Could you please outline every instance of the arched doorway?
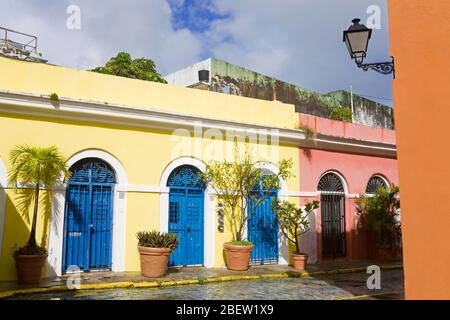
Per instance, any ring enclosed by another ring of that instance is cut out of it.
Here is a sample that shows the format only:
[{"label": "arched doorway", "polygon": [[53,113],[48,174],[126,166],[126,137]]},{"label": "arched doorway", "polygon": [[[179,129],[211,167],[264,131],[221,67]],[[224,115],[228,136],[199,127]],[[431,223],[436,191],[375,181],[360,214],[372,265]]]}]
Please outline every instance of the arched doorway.
[{"label": "arched doorway", "polygon": [[[266,176],[263,176],[261,181],[257,188],[253,191],[252,197],[249,202],[248,207],[248,240],[254,244],[254,248],[251,257],[251,264],[277,264],[279,260],[278,229],[278,221],[272,209],[273,198],[278,199],[278,192],[275,190],[265,190],[263,184],[263,180]],[[255,209],[255,204],[259,203],[259,204]]]},{"label": "arched doorway", "polygon": [[64,225],[63,266],[63,272],[74,266],[84,271],[97,270],[111,270],[112,264],[112,243],[114,188],[116,181],[116,175],[111,166],[103,160],[95,158],[88,158],[76,162],[70,169],[72,175],[67,186]]},{"label": "arched doorway", "polygon": [[331,258],[346,257],[346,236],[345,213],[345,188],[342,180],[336,173],[330,172],[324,175],[320,180],[318,186],[318,191],[320,192],[321,222],[322,244],[322,256],[326,258]]},{"label": "arched doorway", "polygon": [[173,266],[192,266],[204,264],[204,208],[205,186],[200,176],[200,170],[191,165],[184,165],[175,169],[168,178],[167,187],[169,187],[169,215],[168,228],[169,232],[178,234],[179,246],[171,255],[169,264]]}]

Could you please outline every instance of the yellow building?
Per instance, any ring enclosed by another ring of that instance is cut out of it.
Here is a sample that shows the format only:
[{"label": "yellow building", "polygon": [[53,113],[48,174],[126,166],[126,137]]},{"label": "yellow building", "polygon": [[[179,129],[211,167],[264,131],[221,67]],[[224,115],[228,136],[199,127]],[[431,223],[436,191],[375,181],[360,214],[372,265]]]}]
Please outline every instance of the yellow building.
[{"label": "yellow building", "polygon": [[[17,211],[16,192],[7,186],[8,154],[16,145],[55,146],[68,158],[68,163],[74,173],[71,187],[62,183],[55,188],[53,208],[48,219],[40,218],[38,237],[47,247],[49,252],[46,270],[46,276],[59,275],[68,270],[72,262],[76,261],[87,269],[110,269],[114,271],[139,271],[139,264],[136,235],[137,231],[154,229],[168,232],[182,213],[172,193],[178,178],[191,172],[205,170],[205,163],[233,155],[233,136],[240,141],[249,141],[254,158],[269,172],[276,171],[276,164],[282,159],[292,159],[295,177],[283,182],[278,197],[298,202],[299,180],[299,146],[306,141],[305,132],[296,129],[300,118],[292,105],[240,97],[111,76],[0,57],[0,281],[16,279],[13,255],[14,247],[25,244],[29,233],[29,220]],[[218,230],[217,205],[212,189],[207,186],[195,195],[198,207],[188,209],[201,213],[200,226],[188,226],[196,236],[189,237],[184,247],[192,251],[187,253],[193,260],[183,260],[183,265],[203,265],[207,267],[220,267],[224,265],[222,250],[223,243],[230,240],[230,234]],[[93,229],[90,238],[86,239],[74,223],[74,219],[84,219],[73,214],[90,211],[92,220],[87,224]],[[287,242],[279,236],[278,241],[277,263],[284,264],[288,262]],[[53,101],[48,96],[55,92],[60,99]]]}]

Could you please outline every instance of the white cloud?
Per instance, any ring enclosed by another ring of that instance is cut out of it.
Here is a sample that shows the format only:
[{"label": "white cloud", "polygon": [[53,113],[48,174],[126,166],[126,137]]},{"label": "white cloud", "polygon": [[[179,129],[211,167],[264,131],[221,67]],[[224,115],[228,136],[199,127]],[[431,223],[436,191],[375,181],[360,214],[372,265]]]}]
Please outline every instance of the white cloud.
[{"label": "white cloud", "polygon": [[[341,89],[347,89],[353,84],[354,91],[381,97],[391,97],[391,78],[374,72],[361,72],[350,59],[342,40],[342,32],[350,26],[353,17],[361,17],[364,22],[368,17],[366,10],[371,5],[376,4],[382,8],[382,25],[387,27],[387,17],[386,0],[278,0],[274,1],[260,0],[231,1],[226,0],[216,0],[215,4],[222,13],[229,13],[232,18],[215,22],[210,29],[202,35],[203,41],[214,55],[236,64],[312,89],[325,92]],[[374,61],[384,60],[389,57],[388,29],[375,30],[367,60]]]},{"label": "white cloud", "polygon": [[[342,40],[342,31],[348,27],[353,17],[367,18],[367,7],[377,3],[382,9],[382,30],[375,30],[370,49],[368,60],[375,61],[386,59],[389,55],[386,0],[249,0],[241,1],[219,0],[208,1],[208,6],[223,15],[228,14],[228,18],[213,21],[208,29],[201,33],[193,33],[187,29],[174,31],[171,22],[171,8],[165,0],[114,0],[102,1],[80,0],[75,1],[63,0],[3,0],[0,15],[1,25],[39,36],[39,48],[52,63],[77,68],[91,68],[102,64],[119,51],[128,51],[135,57],[149,57],[155,60],[158,70],[164,74],[183,68],[206,57],[210,53],[216,57],[292,83],[323,92],[339,89],[348,89],[351,84],[356,92],[382,97],[391,97],[391,78],[372,72],[365,73],[358,69],[350,59]],[[66,29],[66,9],[71,3],[81,6],[82,28],[79,32]],[[171,0],[182,4],[184,0]]]},{"label": "white cloud", "polygon": [[74,1],[45,1],[7,0],[2,6],[0,13],[0,20],[2,25],[13,29],[37,35],[39,40],[39,49],[51,63],[83,69],[90,68],[103,64],[111,57],[122,51],[130,52],[134,57],[149,57],[155,60],[158,68],[163,74],[177,68],[181,68],[198,60],[202,48],[200,41],[188,30],[173,31],[170,22],[171,9],[164,0],[140,1],[134,0],[125,2],[116,0],[100,1],[79,0],[75,3],[81,8],[82,30],[69,30],[66,26],[66,20],[69,16],[66,12],[67,7]]}]

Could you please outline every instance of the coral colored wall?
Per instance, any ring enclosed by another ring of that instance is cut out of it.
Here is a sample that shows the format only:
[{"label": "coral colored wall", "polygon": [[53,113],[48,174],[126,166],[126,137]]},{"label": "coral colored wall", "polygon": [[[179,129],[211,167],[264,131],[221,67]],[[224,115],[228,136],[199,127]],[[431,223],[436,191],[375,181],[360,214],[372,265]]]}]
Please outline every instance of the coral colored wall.
[{"label": "coral colored wall", "polygon": [[[390,183],[398,185],[397,164],[396,159],[350,154],[320,150],[305,149],[300,151],[300,192],[316,192],[319,180],[324,173],[328,171],[334,171],[340,174],[344,178],[344,182],[347,188],[346,205],[346,223],[347,259],[368,259],[368,252],[365,235],[362,229],[357,229],[357,224],[355,202],[355,197],[360,194],[364,194],[369,179],[374,175],[381,175]],[[319,208],[316,212],[311,225],[315,226],[315,232],[309,232],[302,237],[302,249],[310,255],[312,261],[322,260],[321,254],[322,250],[321,241],[321,212]],[[303,203],[314,200],[320,200],[320,197],[303,196],[301,202]]]},{"label": "coral colored wall", "polygon": [[399,170],[401,185],[406,299],[450,299],[450,278],[449,274],[450,256],[449,244],[450,240],[450,183],[450,141],[448,137],[450,113],[449,95],[450,79],[450,1],[446,0],[425,1],[421,0],[389,0],[390,37],[392,53],[395,58],[396,76],[393,86],[395,117],[397,128]]},{"label": "coral colored wall", "polygon": [[392,144],[396,143],[395,131],[389,129],[372,127],[363,125],[344,122],[331,120],[315,116],[304,114],[300,114],[300,123],[308,126],[316,132],[321,134],[342,137],[383,143]]},{"label": "coral colored wall", "polygon": [[321,150],[320,150],[300,150],[300,163],[303,163],[300,167],[300,191],[309,192],[317,191],[317,185],[323,173],[331,170],[339,172],[344,178],[350,194],[359,194],[364,193],[369,180],[373,175],[378,174],[383,176],[391,183],[398,184],[397,169],[397,163],[396,159],[341,153]]},{"label": "coral colored wall", "polygon": [[[345,202],[346,212],[346,229],[347,259],[368,259],[368,249],[364,231],[357,228],[357,220],[355,204],[355,197],[360,194],[364,194],[369,179],[374,175],[381,175],[390,183],[398,184],[397,163],[396,159],[378,157],[311,149],[301,149],[299,158],[300,164],[300,187],[302,204],[315,200],[320,200],[319,196],[308,195],[317,191],[318,182],[323,174],[328,171],[335,171],[341,175],[347,188],[347,194]],[[300,123],[309,127],[320,134],[396,145],[395,131],[391,130],[331,120],[311,115],[300,114]],[[320,207],[312,218],[311,225],[315,227],[314,232],[309,232],[302,236],[301,246],[303,251],[308,253],[312,262],[322,260],[321,221]]]}]

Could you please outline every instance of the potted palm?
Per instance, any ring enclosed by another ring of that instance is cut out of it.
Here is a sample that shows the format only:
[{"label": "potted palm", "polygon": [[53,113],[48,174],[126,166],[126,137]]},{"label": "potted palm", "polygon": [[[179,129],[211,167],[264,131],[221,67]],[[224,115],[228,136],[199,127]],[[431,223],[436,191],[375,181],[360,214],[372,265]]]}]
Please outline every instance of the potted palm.
[{"label": "potted palm", "polygon": [[280,228],[287,239],[291,243],[295,246],[296,251],[291,254],[294,268],[297,271],[303,271],[307,265],[308,255],[300,252],[300,236],[309,231],[310,229],[309,217],[312,212],[319,207],[319,202],[315,201],[308,203],[304,206],[304,209],[295,207],[296,205],[286,201],[274,201],[272,209],[277,216]]},{"label": "potted palm", "polygon": [[56,147],[42,148],[25,145],[21,145],[13,149],[10,153],[10,158],[11,166],[9,171],[8,182],[15,189],[18,194],[18,211],[27,216],[32,206],[33,210],[30,235],[27,243],[23,246],[16,249],[14,253],[15,263],[17,271],[18,282],[22,284],[35,284],[39,283],[42,271],[47,255],[46,244],[38,245],[36,241],[36,230],[39,208],[39,204],[42,203],[44,216],[50,210],[52,203],[52,189],[60,180],[62,174],[66,181],[70,175],[64,156],[60,153]]},{"label": "potted palm", "polygon": [[178,240],[177,235],[173,233],[169,234],[156,231],[144,232],[137,232],[138,244],[138,249],[140,257],[141,272],[143,276],[151,278],[157,278],[165,275],[167,268],[170,254],[175,250],[178,245]]},{"label": "potted palm", "polygon": [[[253,161],[247,149],[244,156],[239,156],[239,149],[236,143],[234,158],[234,162],[222,161],[224,162],[213,161],[206,165],[206,170],[202,175],[203,180],[212,187],[218,196],[219,201],[223,204],[223,209],[224,215],[228,224],[228,229],[231,233],[232,237],[231,241],[224,244],[225,262],[228,269],[235,271],[245,271],[249,269],[250,259],[254,245],[246,239],[244,239],[245,229],[248,219],[248,211],[256,209],[263,201],[263,197],[258,197],[254,190],[263,183],[263,187],[259,189],[261,193],[267,192],[267,194],[274,190],[279,190],[280,186],[279,183],[280,179],[286,179],[291,176],[289,169],[292,167],[292,161],[288,160],[282,160],[279,165],[277,175],[263,175],[263,171]],[[249,209],[249,203],[253,205]]]}]

